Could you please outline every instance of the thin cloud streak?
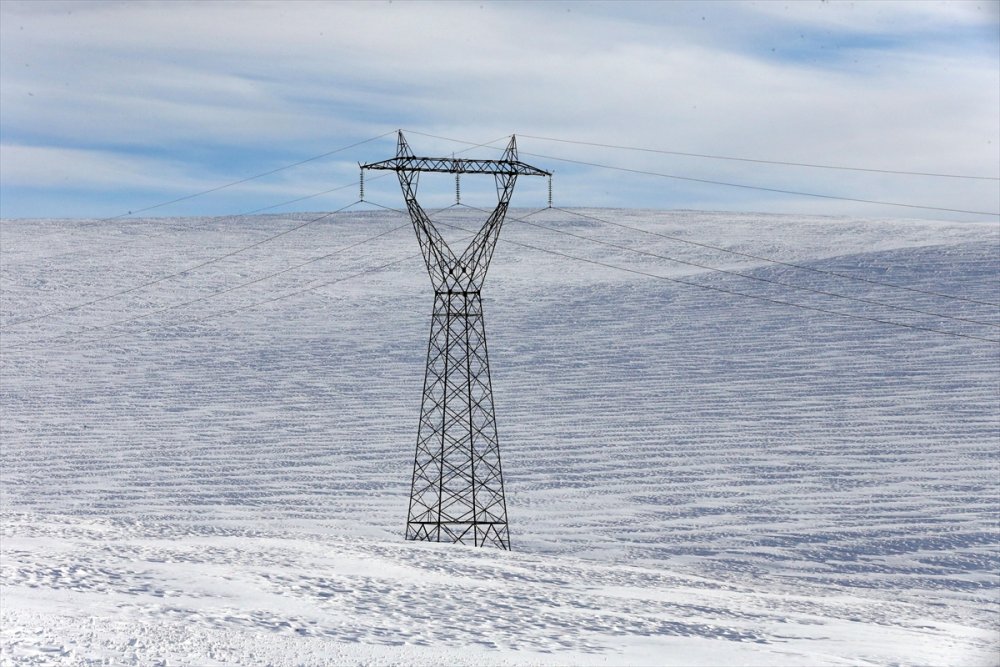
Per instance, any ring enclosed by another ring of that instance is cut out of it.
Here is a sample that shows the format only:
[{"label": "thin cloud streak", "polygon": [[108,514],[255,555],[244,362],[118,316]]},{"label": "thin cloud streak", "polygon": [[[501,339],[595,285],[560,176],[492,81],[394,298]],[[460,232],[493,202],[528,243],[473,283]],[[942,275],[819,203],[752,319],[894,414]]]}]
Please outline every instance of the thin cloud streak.
[{"label": "thin cloud streak", "polygon": [[[784,12],[781,3],[528,4],[374,3],[5,3],[0,6],[0,138],[4,155],[3,215],[79,215],[51,204],[37,210],[40,189],[93,188],[87,215],[105,216],[151,203],[129,198],[155,196],[159,178],[165,200],[191,181],[195,191],[404,126],[477,142],[514,132],[697,152],[914,170],[997,174],[1000,139],[1000,47],[981,49],[974,40],[944,40],[948,28],[970,35],[989,35],[996,19],[971,4],[935,3],[799,4]],[[794,170],[776,171],[706,162],[674,161],[632,154],[615,157],[626,167],[655,170],[687,170],[686,175],[790,189],[997,211],[1000,197],[997,186],[856,178]],[[681,208],[714,199],[700,188],[634,187],[640,182],[618,174],[549,164],[570,192],[595,193],[594,198],[564,204]],[[815,212],[815,201],[716,192],[717,207],[772,206]],[[356,162],[384,157],[388,142],[326,163],[332,176],[356,170]],[[592,150],[525,142],[526,150],[600,162],[612,158]],[[263,206],[284,186],[290,198],[302,191],[290,173],[249,195]],[[878,217],[895,212],[858,205],[830,206],[826,210]],[[418,145],[451,153],[458,146],[420,137]],[[219,213],[220,199],[204,202],[205,213]],[[74,167],[63,162],[72,155],[87,156]],[[111,174],[130,173],[111,189]],[[70,184],[54,182],[54,173],[69,176]],[[303,182],[322,182],[311,169]]]}]

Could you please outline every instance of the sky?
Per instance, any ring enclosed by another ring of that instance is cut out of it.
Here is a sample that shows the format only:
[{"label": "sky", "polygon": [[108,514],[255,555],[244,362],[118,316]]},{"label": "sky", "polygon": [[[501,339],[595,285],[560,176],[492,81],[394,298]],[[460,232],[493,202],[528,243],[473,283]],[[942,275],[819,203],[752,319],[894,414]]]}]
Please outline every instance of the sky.
[{"label": "sky", "polygon": [[[656,2],[652,3],[480,2],[62,2],[0,0],[0,218],[231,215],[267,208],[271,212],[333,210],[357,201],[358,164],[392,157],[396,130],[402,128],[417,155],[451,155],[485,143],[461,156],[498,158],[508,135],[516,133],[522,160],[552,172],[555,205],[925,218],[1000,223],[1000,2]],[[798,167],[622,150],[551,141],[542,137],[717,156],[984,177],[965,179]],[[732,184],[969,211],[960,213],[812,197],[590,167],[566,159]],[[420,199],[427,208],[454,202],[454,179],[441,175],[421,180]],[[546,206],[545,179],[521,178],[512,204],[530,209]],[[403,204],[397,181],[368,174],[367,199],[391,206]],[[380,136],[374,141],[256,179],[168,205],[161,204]],[[495,197],[489,177],[465,176],[462,201],[488,206]]]}]

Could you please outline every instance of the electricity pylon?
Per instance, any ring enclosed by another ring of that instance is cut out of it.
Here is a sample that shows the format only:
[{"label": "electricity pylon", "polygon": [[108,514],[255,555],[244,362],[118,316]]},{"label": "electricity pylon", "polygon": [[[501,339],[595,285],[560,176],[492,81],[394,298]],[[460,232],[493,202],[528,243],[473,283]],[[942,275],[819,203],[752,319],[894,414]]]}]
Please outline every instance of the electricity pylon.
[{"label": "electricity pylon", "polygon": [[[480,293],[518,175],[548,176],[552,174],[519,162],[513,135],[500,160],[415,157],[400,130],[396,158],[362,165],[362,169],[396,171],[435,293],[405,538],[411,540],[466,543],[510,548],[505,498]],[[460,256],[456,256],[416,200],[419,172],[494,174],[498,198],[497,206]]]}]

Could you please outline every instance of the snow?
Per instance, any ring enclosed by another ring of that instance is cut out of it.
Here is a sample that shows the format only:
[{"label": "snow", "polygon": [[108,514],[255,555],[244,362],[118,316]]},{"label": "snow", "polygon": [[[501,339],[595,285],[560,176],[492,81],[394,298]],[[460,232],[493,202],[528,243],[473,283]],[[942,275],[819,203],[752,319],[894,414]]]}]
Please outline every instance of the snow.
[{"label": "snow", "polygon": [[[160,310],[284,269],[407,222],[392,212],[346,212],[167,281],[20,326],[11,323],[90,300],[194,266],[318,216],[298,214],[227,218],[90,221],[5,219],[0,227],[0,398],[2,405],[0,664],[284,665],[317,664],[993,665],[1000,663],[1000,345],[822,314],[649,278],[500,242],[483,292],[513,552],[402,541],[432,296],[410,229],[232,292],[103,330],[55,337]],[[579,211],[663,234],[874,280],[1000,304],[1000,234],[995,224],[596,209]],[[975,324],[793,290],[611,248],[519,223],[513,210],[502,239],[720,288],[984,338],[1000,338],[998,308],[795,270],[546,210],[528,220],[645,251],[832,292],[984,322]],[[443,222],[471,229],[482,214],[456,208],[436,215]],[[201,318],[351,276],[319,289],[217,317]],[[408,256],[382,271],[355,274]]]}]

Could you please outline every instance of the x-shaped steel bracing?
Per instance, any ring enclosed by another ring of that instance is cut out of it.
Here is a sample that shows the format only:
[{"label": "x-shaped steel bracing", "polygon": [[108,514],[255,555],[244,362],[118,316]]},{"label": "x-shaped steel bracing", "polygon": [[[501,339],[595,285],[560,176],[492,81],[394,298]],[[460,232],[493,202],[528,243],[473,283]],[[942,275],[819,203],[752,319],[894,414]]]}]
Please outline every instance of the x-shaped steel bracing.
[{"label": "x-shaped steel bracing", "polygon": [[[416,157],[399,131],[396,158],[365,165],[361,168],[396,171],[435,294],[406,534],[406,539],[470,543],[479,546],[489,544],[505,549],[510,549],[508,525],[480,292],[487,273],[518,175],[551,175],[519,161],[513,135],[500,160],[476,160]],[[456,173],[493,174],[499,202],[461,256],[457,257],[415,198],[421,171]]]}]

